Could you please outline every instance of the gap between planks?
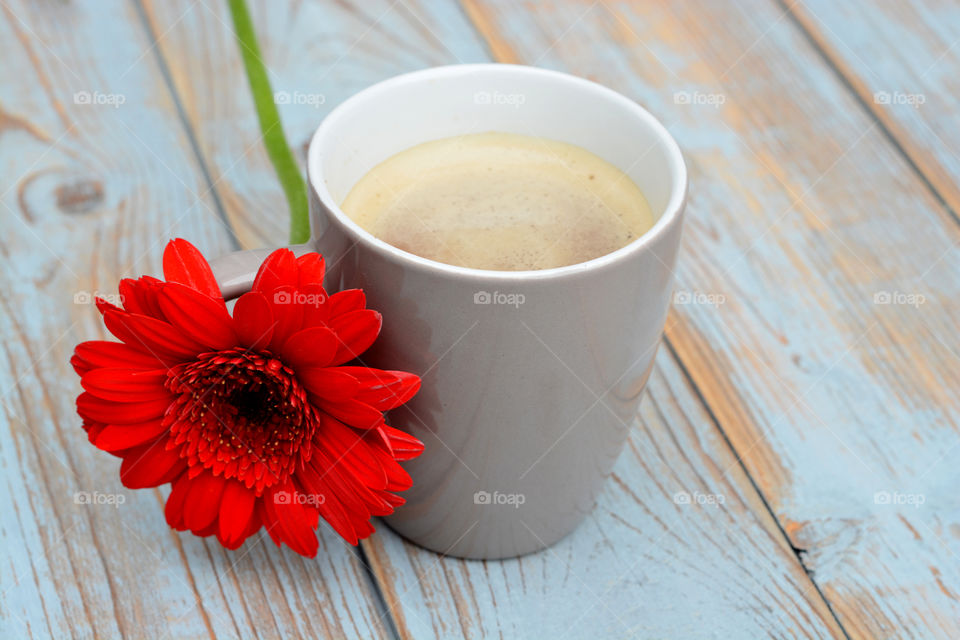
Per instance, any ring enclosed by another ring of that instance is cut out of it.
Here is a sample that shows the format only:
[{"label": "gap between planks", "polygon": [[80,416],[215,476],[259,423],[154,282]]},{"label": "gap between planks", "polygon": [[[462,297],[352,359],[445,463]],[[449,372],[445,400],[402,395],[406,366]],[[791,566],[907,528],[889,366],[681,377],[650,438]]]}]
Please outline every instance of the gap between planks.
[{"label": "gap between planks", "polygon": [[[680,369],[684,378],[707,413],[711,422],[728,448],[767,512],[774,521],[781,536],[793,553],[796,560],[818,595],[829,611],[838,627],[848,640],[852,637],[840,620],[830,601],[826,597],[811,571],[805,565],[802,555],[803,550],[794,546],[782,523],[747,467],[720,423],[713,408],[708,402],[701,389],[690,373],[687,364],[680,356],[672,342],[664,332],[662,339],[665,346]],[[483,40],[493,60],[502,63],[522,64],[523,62],[508,42],[498,37],[493,26],[473,0],[459,0],[459,4],[471,25]],[[819,42],[812,40],[814,48],[830,63]],[[946,204],[929,182],[924,178],[928,186],[942,202]],[[845,83],[862,104],[863,100],[849,85]],[[898,150],[907,157],[902,148],[897,144]],[[919,168],[910,163],[919,174]],[[951,210],[955,220],[957,215]],[[784,0],[776,0],[782,4]],[[895,144],[895,139],[889,136]]]},{"label": "gap between planks", "polygon": [[707,400],[671,341],[664,332],[663,339],[664,345],[670,353],[680,370],[683,377],[706,412],[712,424],[719,434],[735,459],[737,465],[741,470],[760,500],[764,508],[770,516],[787,545],[793,552],[794,557],[820,598],[823,602],[846,639],[851,640],[851,636],[842,623],[837,613],[817,582],[812,571],[808,569],[801,554],[806,551],[794,545],[782,523],[746,466]]},{"label": "gap between planks", "polygon": [[[775,0],[798,30],[803,35],[841,84],[845,87],[884,136],[956,224],[960,225],[960,215],[943,187],[936,184],[937,179],[930,170],[923,167],[922,154],[911,152],[909,138],[888,111],[868,98],[872,95],[867,85],[841,58],[814,24],[815,17],[810,9],[804,5],[802,0],[794,0],[788,4],[786,0]],[[798,9],[797,5],[803,5],[804,9]]]},{"label": "gap between planks", "polygon": [[[746,467],[704,396],[669,338],[664,334],[663,342],[707,413],[711,421],[737,461],[768,513],[772,517],[788,546],[793,550],[799,564],[845,636],[850,637],[812,575],[804,564],[800,550],[794,547],[782,524]],[[810,40],[825,62],[839,77],[873,119],[877,120],[885,134],[931,191],[959,224],[960,219],[922,170],[913,160],[884,121],[873,110],[834,62],[821,43],[782,0],[776,0],[788,10],[794,23]],[[194,129],[185,114],[181,97],[172,80],[167,63],[158,47],[154,47],[153,54],[157,61],[194,154],[200,166],[219,215],[229,233],[232,245],[236,248],[240,247],[235,230],[226,215],[216,185],[213,181],[205,158],[199,147]],[[498,62],[520,62],[510,43],[496,37],[491,24],[483,16],[483,12],[470,0],[462,0],[458,5],[472,27],[487,47],[491,58]],[[392,637],[399,637],[393,613],[388,609],[377,574],[372,568],[364,545],[358,548],[358,556],[366,572],[377,609],[385,616],[389,614],[389,629]],[[151,43],[158,40],[146,16],[142,0],[132,0]]]},{"label": "gap between planks", "polygon": [[[153,46],[151,53],[156,60],[167,89],[176,108],[178,118],[202,173],[217,213],[229,237],[230,244],[235,251],[243,248],[239,240],[235,229],[227,215],[217,188],[204,155],[199,144],[196,133],[187,116],[182,99],[173,81],[168,64],[159,46]],[[386,627],[392,639],[397,640],[400,636],[393,612],[387,605],[383,591],[372,567],[364,546],[361,544],[356,547],[355,553],[359,562],[363,567],[369,589],[368,595],[371,599],[375,610],[386,623]],[[133,5],[149,41],[156,44],[159,40],[151,24],[142,0],[130,0]],[[215,635],[205,611],[203,617],[212,639]],[[245,76],[242,81],[247,83]]]},{"label": "gap between planks", "polygon": [[[239,241],[235,230],[228,218],[219,193],[197,139],[196,133],[189,121],[180,95],[176,88],[167,62],[158,44],[162,35],[158,37],[151,26],[143,0],[130,0],[148,39],[153,44],[151,52],[157,62],[160,73],[168,90],[192,152],[197,162],[207,187],[207,193],[212,198],[214,207],[228,235],[229,242],[233,250],[239,250],[243,248]],[[243,82],[248,82],[244,77]]]}]

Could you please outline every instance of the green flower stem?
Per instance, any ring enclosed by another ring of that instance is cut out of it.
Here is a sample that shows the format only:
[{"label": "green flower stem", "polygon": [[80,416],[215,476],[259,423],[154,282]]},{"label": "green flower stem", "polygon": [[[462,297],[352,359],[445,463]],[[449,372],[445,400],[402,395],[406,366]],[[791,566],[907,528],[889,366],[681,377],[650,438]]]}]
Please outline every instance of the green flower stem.
[{"label": "green flower stem", "polygon": [[290,242],[294,244],[306,243],[310,235],[308,205],[305,183],[285,136],[266,69],[263,63],[252,21],[244,0],[228,0],[235,31],[268,156],[285,193],[290,213]]}]

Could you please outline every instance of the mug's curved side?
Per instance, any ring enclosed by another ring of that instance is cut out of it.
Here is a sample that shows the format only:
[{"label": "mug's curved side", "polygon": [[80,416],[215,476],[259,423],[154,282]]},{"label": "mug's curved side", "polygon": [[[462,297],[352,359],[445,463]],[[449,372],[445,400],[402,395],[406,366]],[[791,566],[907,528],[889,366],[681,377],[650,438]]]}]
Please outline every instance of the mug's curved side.
[{"label": "mug's curved side", "polygon": [[[307,155],[314,244],[327,255],[330,288],[363,287],[370,307],[382,311],[385,321],[380,338],[363,360],[370,365],[414,371],[424,379],[420,393],[389,419],[425,442],[425,453],[405,465],[415,482],[388,524],[413,542],[445,554],[473,558],[505,558],[543,549],[573,530],[588,514],[625,442],[659,343],[671,297],[687,187],[686,167],[676,143],[651,115],[624,96],[586,80],[552,71],[509,65],[461,65],[409,73],[370,87],[338,106],[317,129]],[[498,130],[557,139],[584,147],[624,170],[642,189],[659,217],[652,230],[620,250],[584,263],[540,271],[506,272],[476,270],[433,262],[391,246],[359,228],[338,206],[356,180],[385,158],[422,141],[480,131]],[[528,92],[522,107],[507,111],[475,100],[476,91]]]}]

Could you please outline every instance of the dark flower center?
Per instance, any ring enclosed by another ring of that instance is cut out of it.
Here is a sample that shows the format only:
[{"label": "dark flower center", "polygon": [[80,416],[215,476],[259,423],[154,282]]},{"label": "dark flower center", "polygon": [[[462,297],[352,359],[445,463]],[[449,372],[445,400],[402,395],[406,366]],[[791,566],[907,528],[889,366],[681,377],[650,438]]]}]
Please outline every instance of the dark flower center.
[{"label": "dark flower center", "polygon": [[177,396],[165,417],[173,437],[173,443],[192,468],[212,470],[214,474],[235,477],[260,494],[264,488],[285,480],[294,470],[298,460],[309,460],[312,438],[319,418],[292,370],[268,352],[248,352],[240,348],[202,354],[196,360],[173,367],[168,372],[166,387]]},{"label": "dark flower center", "polygon": [[251,384],[234,391],[229,399],[229,403],[237,409],[237,417],[249,423],[259,423],[269,419],[274,415],[277,408],[277,395],[275,389],[269,388],[262,384]]}]

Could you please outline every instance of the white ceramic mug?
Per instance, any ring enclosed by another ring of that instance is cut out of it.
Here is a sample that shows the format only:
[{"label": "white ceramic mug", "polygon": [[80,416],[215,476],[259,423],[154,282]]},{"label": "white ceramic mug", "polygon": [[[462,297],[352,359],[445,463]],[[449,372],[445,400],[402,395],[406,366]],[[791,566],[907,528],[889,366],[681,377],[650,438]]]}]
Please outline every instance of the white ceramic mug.
[{"label": "white ceramic mug", "polygon": [[[389,422],[425,441],[425,453],[405,465],[415,481],[405,504],[387,522],[412,542],[445,554],[471,558],[505,558],[539,550],[568,535],[589,512],[626,439],[659,343],[671,297],[687,184],[687,172],[678,146],[661,124],[633,101],[607,88],[567,74],[524,66],[486,64],[439,67],[398,76],[363,90],[331,111],[313,136],[308,155],[312,240],[308,248],[322,252],[328,265],[327,289],[361,287],[367,292],[368,306],[383,313],[383,330],[376,344],[362,359],[367,365],[411,371],[423,376],[422,390],[405,406],[390,413]],[[405,149],[430,140],[485,131],[500,131],[543,137],[579,145],[622,169],[644,192],[657,220],[651,231],[616,252],[579,264],[537,271],[499,272],[447,265],[407,253],[367,233],[338,208],[354,184],[378,163]],[[246,251],[214,265],[226,294],[233,295],[249,287],[259,254]]]}]

